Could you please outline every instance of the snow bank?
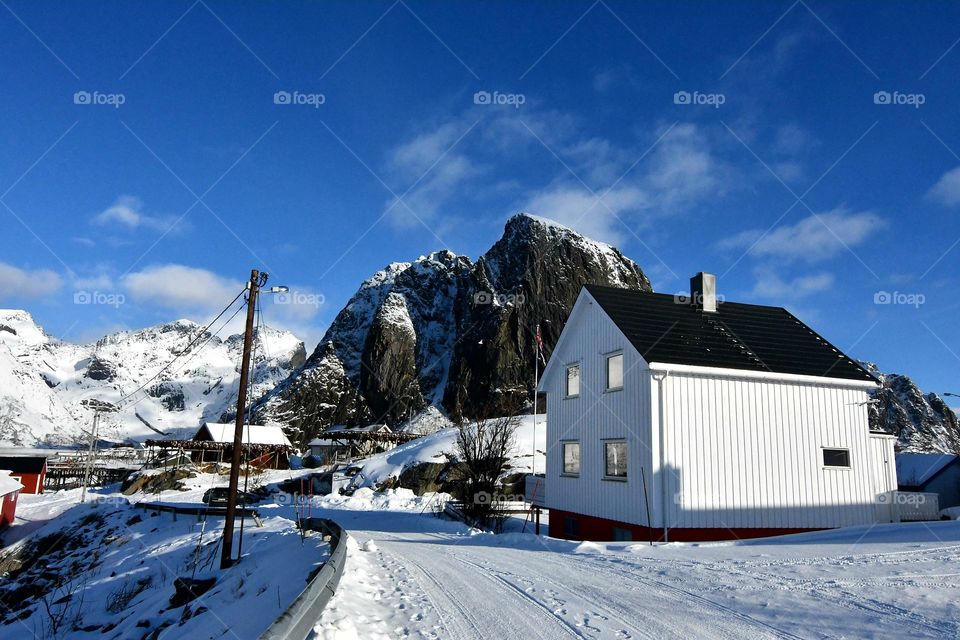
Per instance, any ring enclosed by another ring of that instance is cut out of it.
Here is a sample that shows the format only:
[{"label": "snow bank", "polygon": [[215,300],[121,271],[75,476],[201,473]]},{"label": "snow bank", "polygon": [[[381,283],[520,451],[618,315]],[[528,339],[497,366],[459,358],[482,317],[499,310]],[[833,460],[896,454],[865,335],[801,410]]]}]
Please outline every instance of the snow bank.
[{"label": "snow bank", "polygon": [[[457,427],[449,427],[404,444],[390,451],[359,461],[354,465],[361,467],[360,487],[375,487],[390,477],[398,477],[405,468],[422,463],[443,463],[447,461],[446,454],[454,454],[456,447]],[[519,417],[515,433],[516,444],[511,452],[510,472],[543,472],[545,468],[546,419],[545,415]],[[534,452],[534,438],[536,442],[536,452]]]}]

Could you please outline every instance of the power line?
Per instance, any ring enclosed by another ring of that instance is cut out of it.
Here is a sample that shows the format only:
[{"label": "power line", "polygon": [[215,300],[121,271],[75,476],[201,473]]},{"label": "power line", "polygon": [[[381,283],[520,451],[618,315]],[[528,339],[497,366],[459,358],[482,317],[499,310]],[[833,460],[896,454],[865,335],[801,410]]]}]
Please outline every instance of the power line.
[{"label": "power line", "polygon": [[198,334],[183,350],[153,376],[128,395],[124,396],[116,405],[122,408],[123,403],[127,401],[135,394],[142,390],[155,380],[181,357],[190,351],[191,347],[199,341],[207,332],[212,325],[229,310],[232,305],[247,291],[244,289],[209,323]]},{"label": "power line", "polygon": [[[244,305],[239,305],[232,315],[223,323],[217,331],[210,334],[204,342],[194,349],[189,358],[177,368],[181,370],[187,366],[202,350],[213,338],[218,336],[243,309]],[[132,403],[122,408],[132,408],[150,396],[144,395]],[[205,332],[199,334],[202,336]],[[172,360],[170,364],[174,362]]]}]

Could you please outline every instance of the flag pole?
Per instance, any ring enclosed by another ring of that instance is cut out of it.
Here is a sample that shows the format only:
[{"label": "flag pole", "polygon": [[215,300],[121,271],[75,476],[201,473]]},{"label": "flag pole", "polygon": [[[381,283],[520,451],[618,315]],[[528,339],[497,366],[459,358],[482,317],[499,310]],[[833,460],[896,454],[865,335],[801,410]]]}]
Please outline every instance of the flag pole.
[{"label": "flag pole", "polygon": [[539,343],[538,339],[539,333],[539,323],[537,323],[535,328],[536,332],[534,338],[534,347],[533,352],[535,363],[535,372],[533,394],[533,426],[532,449],[531,469],[533,474],[536,475],[536,440],[537,418],[537,393],[539,369]]}]

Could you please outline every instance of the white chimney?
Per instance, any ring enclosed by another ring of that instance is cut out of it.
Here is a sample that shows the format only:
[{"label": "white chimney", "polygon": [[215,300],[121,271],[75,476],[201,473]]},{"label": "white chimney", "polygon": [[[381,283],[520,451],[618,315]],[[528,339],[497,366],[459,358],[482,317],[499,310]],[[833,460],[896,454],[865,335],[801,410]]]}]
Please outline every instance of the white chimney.
[{"label": "white chimney", "polygon": [[700,272],[690,279],[691,292],[691,300],[693,305],[704,312],[714,313],[717,311],[716,288],[716,276],[710,273]]}]

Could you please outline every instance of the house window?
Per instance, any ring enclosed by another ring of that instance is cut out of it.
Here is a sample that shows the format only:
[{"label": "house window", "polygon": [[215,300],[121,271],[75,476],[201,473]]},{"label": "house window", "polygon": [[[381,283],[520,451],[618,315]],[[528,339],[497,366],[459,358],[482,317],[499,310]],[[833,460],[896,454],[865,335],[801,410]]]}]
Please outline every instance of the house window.
[{"label": "house window", "polygon": [[566,397],[575,397],[579,395],[580,383],[580,365],[578,363],[567,366],[566,371]]},{"label": "house window", "polygon": [[604,443],[605,465],[604,476],[609,479],[627,479],[627,445],[626,441],[620,440],[616,441],[607,441]]},{"label": "house window", "polygon": [[613,527],[612,532],[612,541],[623,542],[633,541],[633,534],[631,530],[620,527]]},{"label": "house window", "polygon": [[580,442],[564,442],[562,446],[563,464],[563,474],[575,476],[580,474]]},{"label": "house window", "polygon": [[823,464],[825,467],[848,468],[851,466],[850,461],[850,454],[848,449],[832,448],[823,448]]},{"label": "house window", "polygon": [[579,522],[577,518],[570,516],[566,516],[564,519],[564,532],[565,536],[572,538],[579,535]]},{"label": "house window", "polygon": [[618,390],[623,388],[623,353],[618,353],[607,356],[606,361],[607,384],[606,386],[607,390]]}]

